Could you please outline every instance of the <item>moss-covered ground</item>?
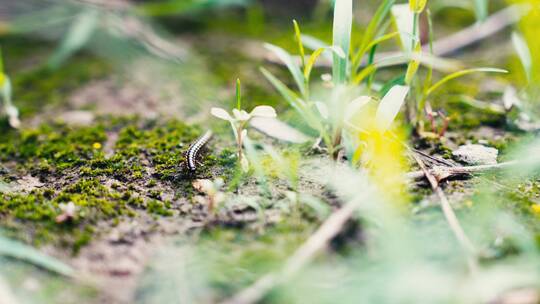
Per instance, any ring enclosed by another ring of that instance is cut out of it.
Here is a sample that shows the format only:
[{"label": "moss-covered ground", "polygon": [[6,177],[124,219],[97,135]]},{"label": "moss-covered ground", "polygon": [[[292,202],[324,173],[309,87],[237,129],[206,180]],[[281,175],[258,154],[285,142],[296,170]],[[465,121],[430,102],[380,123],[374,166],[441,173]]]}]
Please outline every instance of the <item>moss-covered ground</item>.
[{"label": "moss-covered ground", "polygon": [[[40,40],[5,37],[0,40],[3,47],[7,70],[12,77],[15,102],[21,113],[24,125],[19,131],[9,128],[5,119],[0,118],[0,186],[7,185],[7,190],[0,193],[0,227],[2,234],[46,250],[73,265],[86,249],[92,254],[96,252],[92,246],[106,239],[126,223],[143,226],[135,238],[139,241],[154,240],[164,230],[190,222],[190,228],[173,237],[202,248],[204,256],[220,267],[207,269],[205,275],[211,286],[211,300],[222,299],[280,265],[315,229],[321,220],[309,207],[301,206],[299,210],[285,210],[277,202],[286,198],[275,190],[259,196],[260,183],[251,177],[241,177],[234,161],[233,140],[225,123],[210,121],[193,124],[165,115],[152,119],[131,115],[96,115],[90,124],[75,125],[40,116],[44,110],[59,114],[72,110],[94,111],[90,108],[74,109],[69,100],[77,90],[117,72],[117,67],[103,58],[84,52],[72,58],[55,71],[41,65],[53,49],[55,45]],[[216,80],[217,103],[232,105],[232,84],[237,76],[244,82],[245,108],[263,103],[275,106],[281,116],[295,122],[299,119],[257,71],[263,60],[251,57],[234,44],[256,39],[269,41],[288,49],[294,48],[290,27],[259,24],[253,19],[248,31],[241,22],[231,21],[237,12],[219,18],[211,15],[204,20],[184,20],[190,29],[177,31],[180,38],[195,27],[202,38],[185,37],[192,40],[192,48],[207,64],[208,71]],[[474,81],[453,83],[437,93],[435,108],[444,108],[451,119],[447,135],[441,139],[413,138],[416,148],[441,157],[450,159],[452,150],[462,143],[482,141],[500,150],[500,160],[506,160],[512,144],[529,141],[531,136],[515,130],[500,113],[478,109],[463,96],[474,96],[488,100],[501,98],[482,93],[478,86],[487,78],[473,76]],[[495,175],[468,182],[452,181],[445,185],[448,194],[468,198],[456,205],[459,213],[482,199],[480,185],[498,188],[498,195],[492,201],[520,218],[534,234],[540,248],[540,184],[537,179],[509,181],[510,186],[501,185],[500,176]],[[72,298],[97,304],[97,294],[107,294],[107,288],[59,277],[45,271],[9,260],[0,260],[13,286],[21,285],[25,291],[35,288],[27,277],[34,276],[41,286],[29,298],[37,303],[73,303]],[[222,177],[234,195],[256,196],[271,212],[265,213],[252,206],[243,206],[240,211],[210,211],[198,201],[192,183],[195,178],[213,179]],[[185,153],[191,143],[208,128],[215,129],[216,137],[200,159],[201,164],[195,174],[185,169]],[[422,182],[411,186],[412,198],[411,209],[418,208],[432,193]],[[327,23],[308,21],[304,32],[329,40],[331,35]],[[308,159],[305,147],[294,147],[289,156],[300,163]],[[331,201],[334,196],[318,184],[310,184],[306,189],[316,196],[322,193]],[[64,205],[72,202],[76,208],[76,215],[65,220],[59,220]],[[341,237],[361,243],[360,228],[354,226]],[[288,189],[274,174],[271,164],[266,166],[275,188]],[[140,303],[151,298],[144,286],[136,292]],[[450,12],[440,22],[443,29],[449,30],[447,23],[457,22]],[[349,252],[336,241],[337,260]],[[469,23],[473,17],[459,13],[461,23]],[[105,242],[111,252],[122,241]],[[269,302],[278,304],[281,300],[278,294],[270,296]],[[138,271],[153,263],[139,260]],[[278,67],[269,67],[285,78],[287,74]],[[513,56],[506,61],[507,66],[516,66]],[[278,220],[271,220],[273,212],[278,213]],[[135,240],[123,242],[136,247]],[[245,189],[236,188],[243,182]],[[510,244],[505,250],[513,252]],[[75,287],[67,292],[65,286]],[[167,24],[173,30],[176,24]]]}]

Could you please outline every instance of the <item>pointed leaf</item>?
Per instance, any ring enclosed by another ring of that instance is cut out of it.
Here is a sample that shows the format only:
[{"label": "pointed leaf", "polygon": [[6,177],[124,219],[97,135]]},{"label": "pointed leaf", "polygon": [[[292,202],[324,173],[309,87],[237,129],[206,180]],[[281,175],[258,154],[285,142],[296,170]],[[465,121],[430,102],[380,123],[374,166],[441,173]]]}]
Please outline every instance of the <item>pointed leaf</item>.
[{"label": "pointed leaf", "polygon": [[31,247],[19,242],[0,236],[0,256],[6,256],[17,259],[23,260],[53,272],[68,276],[72,275],[74,271],[71,267],[51,257],[45,255],[32,247]]},{"label": "pointed leaf", "polygon": [[392,14],[394,18],[395,23],[400,34],[400,39],[403,49],[408,53],[412,51],[413,41],[418,41],[418,34],[414,36],[414,13],[410,10],[409,5],[405,4],[397,4],[392,6]]},{"label": "pointed leaf", "polygon": [[346,58],[346,56],[343,50],[339,47],[332,46],[330,47],[323,47],[318,49],[313,52],[308,61],[305,67],[304,72],[304,77],[309,80],[312,69],[315,63],[320,56],[320,55],[324,54],[325,51],[329,50],[333,52],[335,56],[336,55],[342,58]]},{"label": "pointed leaf", "polygon": [[377,110],[375,119],[378,127],[379,131],[384,132],[388,130],[398,113],[405,100],[406,97],[409,91],[409,87],[407,86],[395,85],[397,86],[392,87],[388,93],[384,96],[379,105]]},{"label": "pointed leaf", "polygon": [[283,49],[277,46],[270,44],[265,44],[265,48],[272,52],[286,65],[294,79],[302,95],[305,95],[306,91],[304,80],[304,77],[300,69],[291,55],[289,54]]},{"label": "pointed leaf", "polygon": [[345,115],[345,121],[349,121],[354,115],[358,113],[359,110],[369,103],[372,99],[370,96],[361,96],[353,100],[346,106]]},{"label": "pointed leaf", "polygon": [[494,68],[471,68],[473,69],[468,69],[456,72],[449,75],[448,75],[433,85],[427,90],[426,95],[427,96],[434,92],[436,90],[441,86],[447,82],[456,78],[470,74],[480,72],[506,73],[507,73],[507,71],[502,69]]},{"label": "pointed leaf", "polygon": [[97,10],[91,9],[87,9],[80,13],[72,24],[66,35],[58,48],[48,62],[52,67],[56,67],[62,63],[67,58],[79,50],[88,42],[98,25],[99,14]]},{"label": "pointed leaf", "polygon": [[328,108],[326,104],[322,102],[317,102],[319,101],[315,102],[315,105],[318,111],[323,119],[328,119],[329,115],[329,113]]},{"label": "pointed leaf", "polygon": [[348,63],[348,59],[350,47],[352,24],[352,11],[353,5],[352,0],[336,0],[334,10],[333,33],[333,46],[341,48],[345,54],[345,59],[335,54],[333,55],[333,79],[336,84],[340,84],[345,82],[347,75]]},{"label": "pointed leaf", "polygon": [[528,81],[532,80],[531,79],[532,73],[532,62],[531,53],[529,48],[524,38],[518,32],[512,32],[512,42],[517,53],[523,66]]}]

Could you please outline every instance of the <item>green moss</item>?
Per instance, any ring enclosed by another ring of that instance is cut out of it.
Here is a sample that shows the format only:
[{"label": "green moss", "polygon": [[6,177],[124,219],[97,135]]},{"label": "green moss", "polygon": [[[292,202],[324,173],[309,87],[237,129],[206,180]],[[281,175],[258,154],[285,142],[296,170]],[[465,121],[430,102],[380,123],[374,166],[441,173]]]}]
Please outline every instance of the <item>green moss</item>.
[{"label": "green moss", "polygon": [[[2,135],[3,140],[0,144],[0,157],[2,161],[12,161],[18,163],[17,172],[40,177],[47,186],[27,193],[0,193],[0,217],[4,226],[11,229],[13,235],[35,243],[60,243],[76,251],[89,242],[97,230],[96,225],[100,222],[109,221],[118,223],[121,219],[136,216],[139,209],[161,217],[173,215],[174,203],[162,200],[162,190],[149,188],[165,182],[178,191],[178,195],[189,196],[192,192],[190,177],[183,173],[184,152],[193,140],[201,134],[201,130],[175,120],[161,122],[153,121],[141,121],[135,118],[119,120],[101,118],[95,126],[75,128],[60,124],[45,125],[35,129],[29,129]],[[76,217],[58,224],[56,218],[61,213],[60,204],[73,202],[78,209]],[[204,163],[197,176],[212,176],[210,169],[225,162],[213,156],[207,156],[200,160]],[[103,149],[109,132],[118,132],[118,137],[112,155],[107,156]]]}]

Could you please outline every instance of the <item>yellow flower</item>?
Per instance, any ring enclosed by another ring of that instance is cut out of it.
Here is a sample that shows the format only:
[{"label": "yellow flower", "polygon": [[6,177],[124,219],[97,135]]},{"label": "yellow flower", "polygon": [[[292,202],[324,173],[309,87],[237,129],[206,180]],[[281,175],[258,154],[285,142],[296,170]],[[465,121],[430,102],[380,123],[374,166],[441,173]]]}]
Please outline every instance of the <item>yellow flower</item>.
[{"label": "yellow flower", "polygon": [[532,213],[533,213],[540,216],[540,204],[533,204],[531,207],[531,209]]},{"label": "yellow flower", "polygon": [[422,12],[424,9],[427,3],[427,0],[410,0],[409,3],[410,8],[413,12],[418,14]]},{"label": "yellow flower", "polygon": [[97,150],[101,149],[102,147],[101,143],[97,142],[93,143],[92,147]]}]

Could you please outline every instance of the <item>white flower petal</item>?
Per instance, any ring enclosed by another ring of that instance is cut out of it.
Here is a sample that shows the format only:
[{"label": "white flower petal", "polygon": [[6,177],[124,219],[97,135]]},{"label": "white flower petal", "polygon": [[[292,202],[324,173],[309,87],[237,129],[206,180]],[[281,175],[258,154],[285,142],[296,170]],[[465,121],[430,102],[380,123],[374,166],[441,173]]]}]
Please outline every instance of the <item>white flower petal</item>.
[{"label": "white flower petal", "polygon": [[409,91],[409,86],[394,85],[389,91],[383,98],[380,103],[376,113],[376,123],[379,131],[383,132],[388,130],[398,113],[405,100],[406,96]]},{"label": "white flower petal", "polygon": [[231,121],[232,119],[232,118],[229,113],[225,110],[221,108],[213,107],[210,112],[211,114],[212,115],[216,117],[224,120]]},{"label": "white flower petal", "polygon": [[273,118],[277,116],[275,109],[273,107],[264,105],[262,105],[254,108],[251,112],[251,116],[264,117]]}]

